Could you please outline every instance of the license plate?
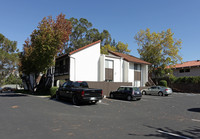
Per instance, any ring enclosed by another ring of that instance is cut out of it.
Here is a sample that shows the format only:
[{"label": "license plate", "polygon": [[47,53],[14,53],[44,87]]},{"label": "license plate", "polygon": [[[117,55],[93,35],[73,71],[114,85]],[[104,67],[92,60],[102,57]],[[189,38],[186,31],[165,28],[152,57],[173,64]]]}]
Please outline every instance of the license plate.
[{"label": "license plate", "polygon": [[95,100],[95,97],[91,97],[90,100]]}]

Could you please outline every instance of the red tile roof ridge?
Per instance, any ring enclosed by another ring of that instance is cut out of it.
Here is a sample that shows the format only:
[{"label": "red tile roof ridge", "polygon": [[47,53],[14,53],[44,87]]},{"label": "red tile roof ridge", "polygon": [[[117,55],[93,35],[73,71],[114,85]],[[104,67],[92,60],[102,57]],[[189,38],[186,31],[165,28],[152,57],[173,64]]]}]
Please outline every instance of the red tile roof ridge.
[{"label": "red tile roof ridge", "polygon": [[102,41],[100,40],[97,41],[82,47],[73,51],[68,54],[71,55],[82,50],[91,46],[100,42]]},{"label": "red tile roof ridge", "polygon": [[[200,66],[200,60],[195,60],[191,61],[188,61],[181,63],[173,65],[172,64],[172,68],[180,68],[189,67]],[[166,67],[169,68],[169,66]]]},{"label": "red tile roof ridge", "polygon": [[[120,57],[123,57],[126,61],[138,63],[150,65],[152,64],[141,59],[131,55],[117,52],[109,51],[108,52],[115,55],[116,55]],[[135,59],[132,59],[133,58]]]}]

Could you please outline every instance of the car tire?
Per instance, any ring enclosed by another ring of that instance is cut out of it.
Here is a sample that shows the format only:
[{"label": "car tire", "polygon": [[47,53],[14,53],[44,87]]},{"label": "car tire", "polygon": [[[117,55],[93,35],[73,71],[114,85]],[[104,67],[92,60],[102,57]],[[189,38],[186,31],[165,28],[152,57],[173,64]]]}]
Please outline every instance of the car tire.
[{"label": "car tire", "polygon": [[110,98],[113,99],[114,97],[113,93],[110,93]]},{"label": "car tire", "polygon": [[79,105],[79,101],[77,95],[75,95],[72,97],[72,101],[73,105]]},{"label": "car tire", "polygon": [[132,100],[132,96],[128,95],[127,98],[128,101],[131,101]]},{"label": "car tire", "polygon": [[138,101],[142,99],[140,98],[138,99],[136,100]]},{"label": "car tire", "polygon": [[147,95],[146,91],[142,91],[142,95]]},{"label": "car tire", "polygon": [[163,92],[158,92],[159,97],[160,96],[163,96]]}]

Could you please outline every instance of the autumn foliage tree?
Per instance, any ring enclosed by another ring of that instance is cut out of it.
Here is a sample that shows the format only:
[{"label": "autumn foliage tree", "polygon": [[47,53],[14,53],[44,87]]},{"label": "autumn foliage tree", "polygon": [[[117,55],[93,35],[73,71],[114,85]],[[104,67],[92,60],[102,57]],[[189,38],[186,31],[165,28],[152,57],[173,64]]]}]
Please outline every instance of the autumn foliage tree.
[{"label": "autumn foliage tree", "polygon": [[38,75],[38,73],[43,72],[44,72],[52,66],[54,65],[55,56],[60,52],[62,52],[66,43],[69,39],[69,36],[71,32],[71,22],[66,19],[64,14],[61,14],[57,16],[56,20],[55,20],[50,16],[43,18],[43,19],[39,24],[37,28],[33,32],[30,36],[30,40],[29,37],[25,42],[23,49],[23,52],[21,56],[21,60],[20,67],[21,71],[27,75],[32,74]]},{"label": "autumn foliage tree", "polygon": [[171,32],[171,29],[167,29],[167,31],[164,31],[156,33],[157,32],[150,33],[150,29],[148,29],[144,30],[146,31],[142,30],[135,35],[135,37],[134,37],[139,47],[138,52],[140,55],[141,59],[142,59],[152,64],[149,71],[151,73],[157,78],[157,77],[161,77],[166,75],[169,73],[171,73],[171,70],[165,67],[172,65],[171,66],[182,60],[181,56],[179,55],[179,51],[181,48],[182,41],[180,40],[178,40],[173,37],[174,33]]}]

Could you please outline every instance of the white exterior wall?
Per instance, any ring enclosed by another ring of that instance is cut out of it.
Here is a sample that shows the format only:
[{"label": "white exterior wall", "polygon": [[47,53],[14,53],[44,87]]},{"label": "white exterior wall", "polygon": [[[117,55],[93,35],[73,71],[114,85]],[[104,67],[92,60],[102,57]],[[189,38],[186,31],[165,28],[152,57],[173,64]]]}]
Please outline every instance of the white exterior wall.
[{"label": "white exterior wall", "polygon": [[75,81],[98,81],[100,77],[99,76],[99,69],[100,47],[100,43],[96,43],[98,44],[95,44],[77,52],[71,55],[70,56],[70,80]]},{"label": "white exterior wall", "polygon": [[125,61],[123,61],[123,70],[124,68],[123,73],[123,82],[129,82],[129,77],[128,79],[129,75],[129,62]]},{"label": "white exterior wall", "polygon": [[100,67],[99,73],[99,77],[100,75],[99,81],[105,81],[105,55],[101,55],[100,58],[100,66],[99,69]]},{"label": "white exterior wall", "polygon": [[108,60],[112,60],[113,62],[113,82],[123,82],[123,59],[119,57],[114,57],[103,55],[101,55],[100,60],[100,81],[105,81],[105,61]]},{"label": "white exterior wall", "polygon": [[133,86],[134,84],[134,63],[129,63],[129,69],[128,82],[132,82]]},{"label": "white exterior wall", "polygon": [[[121,58],[119,59],[120,58],[115,58],[105,57],[105,60],[112,60],[114,65],[113,70],[113,79],[114,77],[113,81],[116,82],[122,82],[123,77],[122,76],[122,59]],[[105,79],[105,74],[104,76],[104,81]],[[104,70],[105,72],[105,67]]]},{"label": "white exterior wall", "polygon": [[142,65],[141,68],[141,86],[144,87],[146,83],[147,81],[148,83],[148,65]]}]

